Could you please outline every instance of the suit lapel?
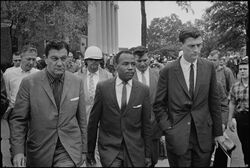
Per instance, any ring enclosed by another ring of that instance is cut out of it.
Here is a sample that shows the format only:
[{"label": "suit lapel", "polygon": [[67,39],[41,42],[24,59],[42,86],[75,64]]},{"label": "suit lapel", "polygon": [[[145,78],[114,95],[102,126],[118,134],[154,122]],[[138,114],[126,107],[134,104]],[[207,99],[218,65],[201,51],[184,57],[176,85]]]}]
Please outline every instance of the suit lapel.
[{"label": "suit lapel", "polygon": [[51,88],[47,77],[46,74],[45,70],[43,70],[43,77],[41,78],[42,82],[42,88],[44,89],[48,96],[51,100],[55,107],[56,107],[55,98],[54,100],[53,92]]},{"label": "suit lapel", "polygon": [[71,79],[70,81],[69,76],[67,72],[65,72],[64,82],[63,86],[63,90],[60,103],[60,108],[62,104],[62,103],[64,100],[66,96],[68,90],[69,90],[71,84],[72,86]]},{"label": "suit lapel", "polygon": [[196,97],[197,97],[201,81],[202,81],[202,74],[205,74],[203,72],[202,63],[201,59],[198,59],[197,62],[197,71],[196,82],[195,86],[194,99],[193,99],[194,101]]},{"label": "suit lapel", "polygon": [[176,76],[179,82],[183,89],[186,94],[187,95],[191,98],[189,94],[187,86],[185,80],[184,75],[182,69],[180,65],[180,57],[177,61],[176,59],[175,65],[176,63],[175,70]]},{"label": "suit lapel", "polygon": [[109,88],[109,92],[111,95],[110,99],[112,103],[113,102],[115,105],[115,106],[119,111],[121,114],[121,110],[118,104],[116,93],[116,84],[115,80],[116,82],[116,78],[117,77],[113,78],[112,82],[111,80],[111,85],[109,85],[110,87]]}]

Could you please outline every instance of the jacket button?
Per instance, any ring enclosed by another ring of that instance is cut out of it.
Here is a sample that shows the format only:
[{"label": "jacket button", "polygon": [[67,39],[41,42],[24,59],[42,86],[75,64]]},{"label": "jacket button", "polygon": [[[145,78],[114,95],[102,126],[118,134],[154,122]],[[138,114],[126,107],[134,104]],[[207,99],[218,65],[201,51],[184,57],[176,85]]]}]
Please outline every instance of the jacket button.
[{"label": "jacket button", "polygon": [[192,123],[189,122],[186,124],[190,125]]}]

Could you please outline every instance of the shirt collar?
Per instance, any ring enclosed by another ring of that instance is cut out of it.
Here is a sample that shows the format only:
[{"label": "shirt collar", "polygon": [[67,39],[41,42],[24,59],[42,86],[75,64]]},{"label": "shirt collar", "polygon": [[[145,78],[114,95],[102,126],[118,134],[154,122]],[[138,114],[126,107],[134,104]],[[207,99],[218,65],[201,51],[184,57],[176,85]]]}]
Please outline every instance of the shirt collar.
[{"label": "shirt collar", "polygon": [[[149,66],[144,72],[145,76],[149,71]],[[136,68],[137,75],[138,74],[142,74],[142,72]]]},{"label": "shirt collar", "polygon": [[87,76],[91,76],[89,75],[92,74],[95,76],[95,75],[99,76],[99,67],[97,71],[93,73],[89,72],[88,68],[87,71]]},{"label": "shirt collar", "polygon": [[[117,75],[116,82],[116,86],[118,86],[122,84],[123,82],[119,77],[119,75]],[[128,82],[127,80],[127,85],[132,86],[132,80],[131,78]]]},{"label": "shirt collar", "polygon": [[61,74],[61,76],[57,78],[55,77],[51,74],[49,72],[46,67],[45,71],[49,80],[49,81],[52,85],[55,81],[58,81],[62,83],[63,83],[65,74],[64,72],[62,76]]},{"label": "shirt collar", "polygon": [[[186,59],[182,56],[180,60],[181,64],[182,64],[187,67],[190,67],[191,63],[185,60]],[[194,67],[196,67],[197,63],[197,58],[193,63]]]}]

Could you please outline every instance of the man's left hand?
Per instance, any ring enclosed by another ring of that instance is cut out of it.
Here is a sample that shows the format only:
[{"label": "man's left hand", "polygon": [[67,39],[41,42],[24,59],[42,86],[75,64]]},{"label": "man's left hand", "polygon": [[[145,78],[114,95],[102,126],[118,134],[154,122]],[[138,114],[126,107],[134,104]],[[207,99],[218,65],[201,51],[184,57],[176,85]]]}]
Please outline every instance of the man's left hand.
[{"label": "man's left hand", "polygon": [[225,141],[225,137],[223,136],[218,136],[216,137],[215,138],[215,143],[216,147],[218,147],[218,143],[222,143],[221,144]]},{"label": "man's left hand", "polygon": [[151,160],[151,158],[145,158],[145,167],[150,167],[152,163]]},{"label": "man's left hand", "polygon": [[86,154],[82,154],[82,156],[83,164],[79,167],[86,167]]}]

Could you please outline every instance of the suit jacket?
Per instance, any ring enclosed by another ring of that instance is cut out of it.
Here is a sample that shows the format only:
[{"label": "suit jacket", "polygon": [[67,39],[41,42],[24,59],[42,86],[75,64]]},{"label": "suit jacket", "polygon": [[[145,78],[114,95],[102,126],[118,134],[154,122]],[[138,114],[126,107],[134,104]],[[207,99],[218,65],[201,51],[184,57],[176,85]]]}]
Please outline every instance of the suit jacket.
[{"label": "suit jacket", "polygon": [[128,104],[124,112],[122,114],[119,107],[116,96],[115,84],[116,78],[114,78],[101,82],[97,83],[96,93],[93,107],[91,111],[88,126],[88,153],[94,153],[96,143],[98,123],[99,123],[98,148],[101,162],[103,167],[109,166],[118,154],[121,148],[121,145],[123,138],[129,154],[134,167],[143,167],[145,163],[144,164],[145,155],[150,158],[150,138],[151,134],[150,115],[150,106],[149,91],[148,87],[135,80],[132,81],[132,87],[130,96]]},{"label": "suit jacket", "polygon": [[20,153],[24,153],[25,143],[27,143],[27,164],[30,166],[37,166],[48,167],[52,166],[54,153],[57,141],[59,137],[63,146],[77,166],[80,166],[82,159],[82,152],[86,152],[86,117],[84,96],[83,83],[81,79],[66,71],[65,73],[62,96],[61,95],[60,109],[59,114],[54,98],[53,93],[48,80],[45,70],[42,70],[23,79],[20,86],[13,112],[12,112],[10,117],[11,147],[13,151],[13,155]]},{"label": "suit jacket", "polygon": [[[151,108],[152,106],[151,115],[151,120],[153,127],[152,134],[152,138],[154,139],[158,139],[162,136],[162,132],[160,128],[155,119],[155,115],[153,111],[153,105],[155,98],[157,87],[157,85],[159,77],[159,71],[151,68],[149,68],[149,84],[150,98]],[[137,80],[138,82],[138,76],[136,72],[133,78]]]},{"label": "suit jacket", "polygon": [[197,134],[199,145],[202,151],[207,152],[212,151],[212,144],[214,136],[218,136],[222,135],[222,125],[219,95],[217,91],[217,84],[215,68],[213,63],[201,58],[198,58],[197,63],[197,73],[196,82],[193,101],[189,94],[180,63],[180,58],[166,65],[160,72],[160,77],[158,83],[157,91],[154,106],[154,110],[157,122],[159,123],[166,136],[166,146],[168,150],[178,155],[184,154],[188,148],[191,124],[191,118],[193,119]]}]

